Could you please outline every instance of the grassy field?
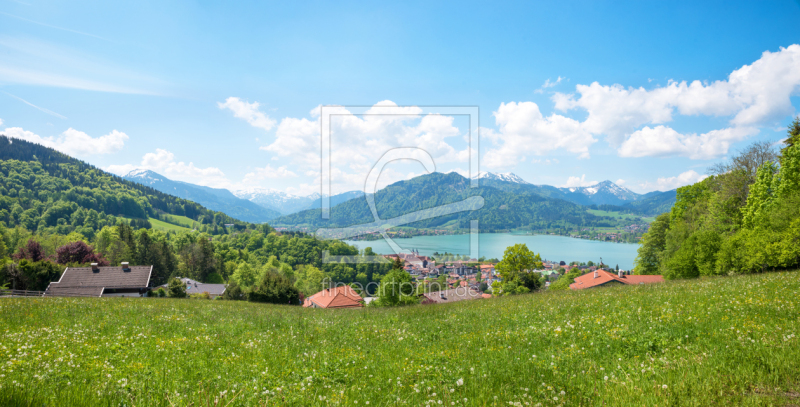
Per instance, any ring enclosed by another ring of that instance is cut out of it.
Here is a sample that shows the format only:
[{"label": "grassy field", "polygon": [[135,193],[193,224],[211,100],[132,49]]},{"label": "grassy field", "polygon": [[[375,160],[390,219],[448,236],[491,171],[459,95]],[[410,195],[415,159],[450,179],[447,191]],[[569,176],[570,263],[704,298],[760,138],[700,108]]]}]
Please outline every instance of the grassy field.
[{"label": "grassy field", "polygon": [[639,218],[643,221],[647,223],[652,223],[655,219],[655,217],[645,217],[640,215],[628,214],[619,212],[588,209],[587,212],[597,216],[603,216],[612,217],[616,219],[623,220],[621,219],[633,220]]},{"label": "grassy field", "polygon": [[177,225],[182,226],[189,229],[195,228],[197,225],[199,223],[187,217],[183,216],[176,215],[170,214],[161,214],[166,219],[168,223],[171,223]]},{"label": "grassy field", "polygon": [[557,292],[396,309],[328,310],[209,300],[32,298],[0,299],[0,405],[226,406],[231,405],[461,406],[465,405],[530,406],[614,405],[629,406],[702,406],[799,405],[800,397],[800,272],[785,272],[760,275],[718,278],[640,286],[609,287],[579,292]]},{"label": "grassy field", "polygon": [[165,222],[158,219],[152,218],[148,218],[149,221],[154,229],[158,230],[171,231],[190,231],[192,227],[179,226],[175,224]]}]

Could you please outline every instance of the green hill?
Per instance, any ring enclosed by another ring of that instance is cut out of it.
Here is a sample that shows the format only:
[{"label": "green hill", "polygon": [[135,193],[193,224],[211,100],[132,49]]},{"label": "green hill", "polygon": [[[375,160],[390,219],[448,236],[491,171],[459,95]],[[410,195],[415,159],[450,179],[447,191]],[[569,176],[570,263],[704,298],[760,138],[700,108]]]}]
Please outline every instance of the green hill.
[{"label": "green hill", "polygon": [[773,406],[798,404],[800,360],[800,280],[797,271],[654,284],[542,293],[434,305],[338,310],[305,308],[230,301],[145,298],[3,298],[0,316],[0,386],[0,404],[7,406],[328,406],[538,406]]},{"label": "green hill", "polygon": [[234,224],[241,228],[246,224],[221,212],[212,211],[194,202],[166,194],[149,187],[129,181],[108,173],[91,165],[44,146],[0,135],[0,221],[9,226],[20,225],[31,231],[51,231],[63,234],[77,231],[89,237],[106,225],[113,225],[121,218],[131,218],[138,227],[152,227],[147,218],[159,219],[171,224],[169,215],[181,216],[197,222],[208,233],[222,232],[223,224]]}]

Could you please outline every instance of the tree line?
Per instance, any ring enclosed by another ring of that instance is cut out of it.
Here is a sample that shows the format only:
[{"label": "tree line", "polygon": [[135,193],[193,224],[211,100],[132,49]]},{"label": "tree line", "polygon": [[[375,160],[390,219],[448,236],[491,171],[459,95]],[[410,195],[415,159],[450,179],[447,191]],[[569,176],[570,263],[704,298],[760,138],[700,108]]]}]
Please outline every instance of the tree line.
[{"label": "tree line", "polygon": [[780,152],[769,142],[757,142],[742,151],[727,162],[710,168],[712,175],[700,182],[678,189],[676,202],[671,211],[658,216],[644,236],[637,257],[635,270],[636,274],[662,274],[666,279],[691,278],[701,276],[752,273],[800,267],[800,144],[800,120],[796,118],[788,128],[787,135]]}]

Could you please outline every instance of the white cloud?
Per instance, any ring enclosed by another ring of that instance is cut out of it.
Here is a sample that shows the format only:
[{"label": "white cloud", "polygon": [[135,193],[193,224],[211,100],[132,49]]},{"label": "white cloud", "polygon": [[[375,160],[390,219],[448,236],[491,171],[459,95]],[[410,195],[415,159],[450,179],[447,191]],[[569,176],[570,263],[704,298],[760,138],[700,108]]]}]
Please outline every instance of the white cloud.
[{"label": "white cloud", "polygon": [[623,179],[619,179],[614,183],[620,186],[623,186],[626,182],[627,181]]},{"label": "white cloud", "polygon": [[576,120],[555,114],[545,117],[541,113],[537,104],[532,102],[502,103],[494,115],[499,130],[481,129],[481,134],[496,147],[486,152],[483,163],[490,168],[503,168],[513,166],[521,162],[524,155],[529,154],[542,155],[557,149],[562,149],[577,154],[582,158],[589,158],[589,146],[597,141],[589,132],[584,129],[582,124]]},{"label": "white cloud", "polygon": [[[667,86],[647,90],[643,88],[625,88],[621,85],[601,85],[596,82],[589,85],[576,85],[576,94],[556,93],[552,99],[557,110],[583,109],[589,114],[582,126],[593,135],[607,135],[610,143],[615,147],[620,145],[642,125],[659,125],[671,122],[676,111],[681,115],[696,116],[730,116],[731,128],[717,131],[737,133],[729,136],[718,134],[711,138],[737,138],[739,134],[753,135],[753,127],[768,125],[794,112],[790,97],[800,94],[800,45],[795,44],[775,52],[764,52],[761,58],[732,72],[727,79],[709,83],[680,81],[670,81]],[[705,153],[693,154],[698,157],[720,154],[713,148],[714,154]],[[749,130],[732,130],[741,127]],[[722,149],[727,151],[729,143]],[[663,151],[656,148],[655,153]]]},{"label": "white cloud", "polygon": [[[344,107],[331,107],[335,114],[330,116],[332,192],[336,193],[363,188],[368,173],[383,154],[396,147],[417,147],[428,152],[437,164],[443,163],[466,162],[470,153],[466,146],[462,150],[454,147],[453,141],[461,141],[464,135],[457,125],[453,116],[424,113],[423,109],[415,106],[397,106],[393,101],[383,100],[355,115]],[[310,118],[283,118],[277,126],[273,142],[259,148],[290,160],[293,164],[305,168],[320,168],[320,107],[311,110]],[[379,180],[380,184],[395,182],[408,177],[408,172],[386,167]],[[312,189],[312,185],[297,185],[291,191],[306,192]],[[319,178],[313,182],[313,190],[318,190]]]},{"label": "white cloud", "polygon": [[758,133],[758,129],[750,127],[737,127],[711,131],[700,135],[693,134],[683,135],[671,128],[661,125],[653,128],[646,127],[633,133],[627,140],[623,142],[618,151],[619,155],[623,157],[668,156],[684,156],[693,159],[709,159],[719,157],[727,153],[732,143],[739,141]]},{"label": "white cloud", "polygon": [[250,103],[241,100],[237,97],[228,97],[223,104],[223,102],[218,102],[217,104],[220,109],[227,109],[232,111],[235,117],[246,120],[250,125],[268,131],[272,129],[276,125],[276,121],[263,113],[259,111],[259,103],[257,102]]},{"label": "white cloud", "polygon": [[243,184],[248,185],[267,179],[273,179],[297,177],[297,174],[287,169],[287,166],[281,166],[277,168],[268,165],[262,168],[258,168],[253,171],[246,174],[242,181]]},{"label": "white cloud", "polygon": [[86,158],[93,155],[114,153],[120,151],[124,146],[125,141],[129,138],[126,134],[115,130],[108,134],[103,136],[94,138],[83,132],[70,128],[65,131],[56,137],[43,137],[19,127],[7,128],[3,131],[7,136],[24,140],[35,143],[58,150],[68,155]]},{"label": "white cloud", "polygon": [[565,184],[561,185],[562,188],[585,187],[594,185],[598,183],[598,181],[587,181],[585,173],[580,177],[572,176],[568,177],[568,179]]},{"label": "white cloud", "polygon": [[658,178],[655,182],[645,182],[640,184],[641,188],[646,191],[650,191],[654,190],[665,191],[671,190],[680,187],[696,183],[708,177],[707,175],[702,175],[693,170],[689,170],[678,175],[679,176]]},{"label": "white cloud", "polygon": [[553,87],[559,84],[564,78],[560,76],[558,76],[556,81],[552,82],[551,82],[549,78],[545,81],[541,88],[534,91],[534,93],[539,93],[539,94],[543,93],[545,89]]},{"label": "white cloud", "polygon": [[117,165],[111,165],[105,168],[106,171],[122,176],[135,169],[146,169],[154,171],[170,179],[192,183],[200,185],[221,188],[230,188],[233,183],[229,181],[223,172],[219,168],[213,167],[202,168],[195,166],[192,162],[186,163],[182,161],[176,162],[175,156],[172,152],[158,148],[155,152],[147,153],[143,156],[140,165],[125,164]]}]

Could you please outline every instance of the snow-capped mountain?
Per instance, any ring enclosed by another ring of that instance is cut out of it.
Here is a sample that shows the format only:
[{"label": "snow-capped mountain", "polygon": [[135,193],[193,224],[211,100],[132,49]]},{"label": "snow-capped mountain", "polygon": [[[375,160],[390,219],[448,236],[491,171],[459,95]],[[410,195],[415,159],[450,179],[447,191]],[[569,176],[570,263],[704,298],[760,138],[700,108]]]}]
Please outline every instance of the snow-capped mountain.
[{"label": "snow-capped mountain", "polygon": [[139,183],[145,185],[151,186],[159,182],[163,182],[166,178],[152,171],[144,169],[134,169],[124,176],[122,178]]},{"label": "snow-capped mountain", "polygon": [[480,172],[475,178],[484,180],[488,180],[508,182],[522,184],[530,184],[520,177],[515,174],[510,172],[504,173]]},{"label": "snow-capped mountain", "polygon": [[319,198],[320,194],[316,193],[306,196],[302,196],[291,194],[281,191],[265,188],[248,188],[248,189],[233,191],[233,194],[238,197],[250,201],[266,208],[277,210],[283,214],[287,214],[297,212],[308,208],[310,204]]},{"label": "snow-capped mountain", "polygon": [[121,177],[127,180],[151,187],[161,192],[196,202],[212,210],[224,212],[228,215],[240,220],[257,223],[265,222],[279,216],[281,212],[261,206],[247,200],[238,198],[226,189],[207,187],[184,182],[171,180],[155,172],[144,169],[136,169]]},{"label": "snow-capped mountain", "polygon": [[642,196],[610,181],[607,180],[591,186],[583,187],[568,187],[559,189],[569,196],[575,194],[586,196],[593,204],[610,204],[617,205],[632,201],[639,199]]}]

